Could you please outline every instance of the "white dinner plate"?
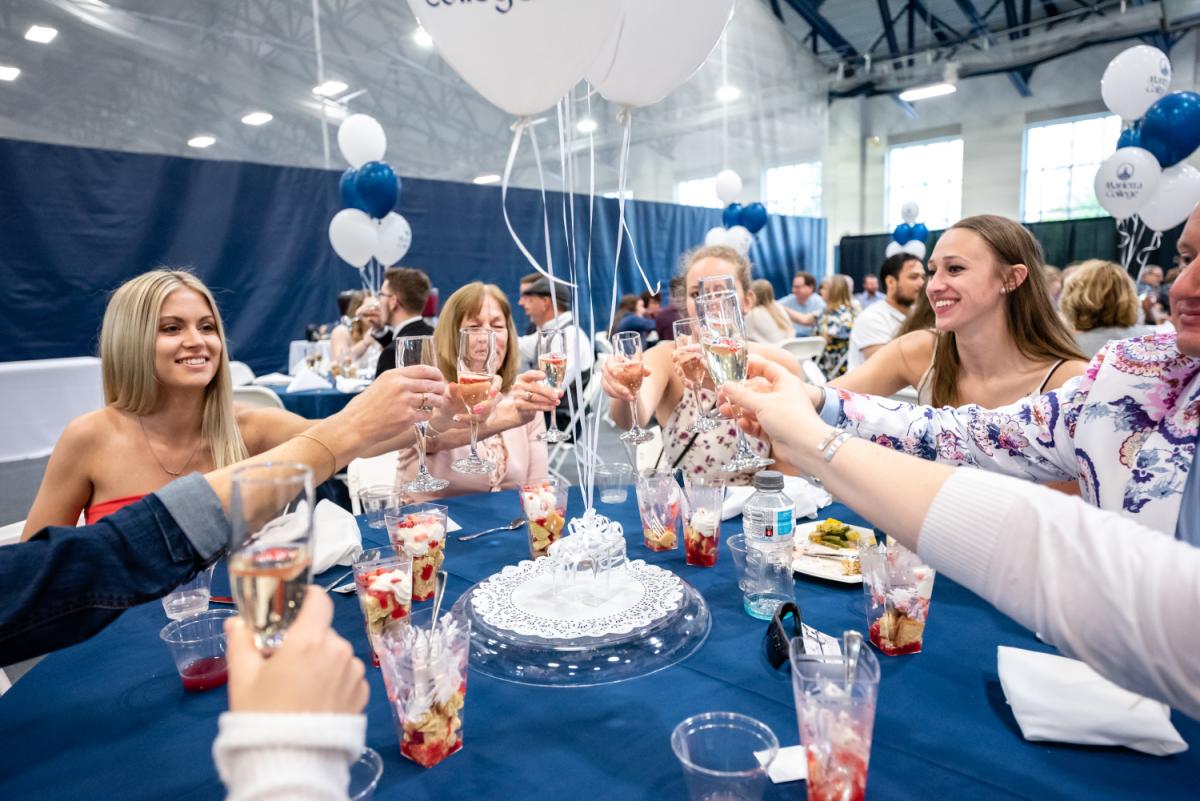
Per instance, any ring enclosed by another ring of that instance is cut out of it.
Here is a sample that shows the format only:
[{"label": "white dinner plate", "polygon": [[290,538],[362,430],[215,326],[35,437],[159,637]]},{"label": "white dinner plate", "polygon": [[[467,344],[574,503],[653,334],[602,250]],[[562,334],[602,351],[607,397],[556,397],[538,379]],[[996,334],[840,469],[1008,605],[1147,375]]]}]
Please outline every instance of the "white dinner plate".
[{"label": "white dinner plate", "polygon": [[[809,554],[845,556],[857,555],[857,550],[837,549],[811,543],[807,536],[816,530],[816,522],[798,525],[794,538],[792,567],[794,572],[804,575],[845,584],[862,584],[862,574],[849,575],[843,574],[841,562],[825,558],[812,558]],[[861,541],[875,542],[873,529],[848,524],[851,529],[859,533]]]}]

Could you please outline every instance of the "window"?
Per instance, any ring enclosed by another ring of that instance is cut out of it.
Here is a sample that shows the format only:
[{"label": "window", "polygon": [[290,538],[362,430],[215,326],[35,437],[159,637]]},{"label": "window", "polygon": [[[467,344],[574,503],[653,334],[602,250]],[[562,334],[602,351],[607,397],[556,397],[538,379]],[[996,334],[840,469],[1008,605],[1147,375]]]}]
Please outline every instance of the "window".
[{"label": "window", "polygon": [[1105,114],[1029,126],[1025,129],[1022,195],[1022,219],[1031,222],[1102,216],[1107,213],[1099,204],[1095,196],[1093,184],[1099,164],[1112,153],[1121,130],[1119,117]]},{"label": "window", "polygon": [[723,208],[716,191],[716,176],[709,177],[682,181],[676,184],[675,193],[675,199],[678,204],[711,208]]},{"label": "window", "polygon": [[961,218],[963,143],[961,136],[931,141],[890,147],[887,153],[885,196],[885,222],[889,231],[903,222],[900,209],[905,202],[913,201],[921,208],[918,221],[924,223],[930,230],[944,228]]},{"label": "window", "polygon": [[815,217],[821,216],[821,183],[822,175],[820,162],[810,162],[770,168],[764,174],[765,205],[769,213]]}]

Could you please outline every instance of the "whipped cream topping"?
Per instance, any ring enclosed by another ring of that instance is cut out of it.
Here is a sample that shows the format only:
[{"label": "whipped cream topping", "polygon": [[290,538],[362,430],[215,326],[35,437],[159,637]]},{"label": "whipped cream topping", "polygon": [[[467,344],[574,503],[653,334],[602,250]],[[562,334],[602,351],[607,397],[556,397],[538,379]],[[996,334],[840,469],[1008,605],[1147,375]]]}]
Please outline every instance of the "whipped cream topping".
[{"label": "whipped cream topping", "polygon": [[411,574],[405,570],[396,569],[382,573],[372,578],[368,585],[368,591],[378,595],[391,595],[397,605],[405,605],[410,602],[412,590]]},{"label": "whipped cream topping", "polygon": [[417,518],[408,518],[414,525],[410,527],[398,526],[394,535],[397,542],[407,553],[413,556],[424,556],[432,549],[439,547],[444,537],[445,527],[441,522]]}]

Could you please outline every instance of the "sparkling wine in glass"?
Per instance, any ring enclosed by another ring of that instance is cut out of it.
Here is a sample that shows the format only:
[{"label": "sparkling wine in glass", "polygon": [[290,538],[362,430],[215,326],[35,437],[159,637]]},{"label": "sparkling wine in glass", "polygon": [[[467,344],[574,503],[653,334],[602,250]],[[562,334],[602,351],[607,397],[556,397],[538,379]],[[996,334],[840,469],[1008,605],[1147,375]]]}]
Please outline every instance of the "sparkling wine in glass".
[{"label": "sparkling wine in glass", "polygon": [[[549,388],[559,390],[564,388],[568,351],[566,334],[562,329],[541,331],[538,335],[538,369],[545,374],[544,384]],[[538,435],[538,439],[553,443],[563,442],[571,436],[557,427],[557,415],[552,412],[550,416],[550,428]]]},{"label": "sparkling wine in glass", "polygon": [[700,394],[700,388],[708,377],[708,370],[705,363],[705,356],[700,338],[698,321],[694,318],[680,318],[673,323],[674,339],[674,348],[688,351],[688,359],[682,363],[681,368],[686,386],[692,393],[696,408],[696,413],[692,423],[688,430],[692,433],[702,433],[712,430],[719,424],[705,413]]},{"label": "sparkling wine in glass", "polygon": [[298,614],[311,577],[314,493],[311,470],[305,464],[268,462],[238,469],[233,475],[231,505],[233,535],[228,562],[232,592],[239,614],[254,632],[256,645],[267,655],[281,644],[287,629]]},{"label": "sparkling wine in glass", "polygon": [[[417,493],[430,493],[439,491],[449,486],[449,480],[431,475],[427,467],[427,421],[419,421],[415,423],[416,437],[416,450],[418,455],[419,467],[417,476],[404,486],[407,491]],[[397,367],[403,367],[419,365],[436,366],[436,359],[432,336],[428,336],[396,337],[395,344]],[[432,411],[428,406],[422,406],[421,411]]]},{"label": "sparkling wine in glass", "polygon": [[451,466],[454,471],[466,474],[488,474],[497,468],[494,464],[480,458],[477,451],[478,420],[472,410],[479,404],[484,403],[489,397],[497,360],[495,331],[489,328],[465,328],[460,330],[457,357],[457,383],[467,411],[470,429],[470,449],[467,457],[455,461]]},{"label": "sparkling wine in glass", "polygon": [[[732,291],[699,296],[695,301],[700,325],[701,340],[710,374],[718,388],[728,382],[740,382],[745,379],[747,367],[747,344],[738,295]],[[736,451],[730,462],[722,468],[723,472],[741,472],[760,469],[773,463],[773,459],[756,455],[751,448],[745,434],[739,427]]]},{"label": "sparkling wine in glass", "polygon": [[638,420],[638,395],[644,379],[643,368],[643,346],[640,332],[630,331],[616,334],[613,339],[614,355],[614,376],[634,397],[630,403],[632,415],[632,428],[619,436],[621,440],[630,444],[641,444],[652,439],[653,435],[640,426]]}]

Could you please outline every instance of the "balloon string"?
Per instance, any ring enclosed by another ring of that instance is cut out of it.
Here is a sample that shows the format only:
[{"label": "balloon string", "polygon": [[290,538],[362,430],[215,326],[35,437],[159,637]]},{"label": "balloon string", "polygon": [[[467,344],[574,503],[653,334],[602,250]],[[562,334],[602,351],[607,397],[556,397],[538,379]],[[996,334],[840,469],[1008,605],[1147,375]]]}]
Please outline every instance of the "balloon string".
[{"label": "balloon string", "polygon": [[1159,231],[1154,231],[1149,244],[1138,252],[1136,259],[1139,274],[1145,267],[1151,254],[1159,248],[1161,241],[1162,233]]},{"label": "balloon string", "polygon": [[[514,242],[535,271],[553,283],[570,284],[554,277],[552,272],[547,272],[527,248],[513,227],[507,208],[507,196],[516,156],[519,150],[521,139],[528,128],[533,147],[543,196],[543,215],[546,220],[544,181],[540,160],[529,119],[521,117],[514,126],[514,136],[506,162],[501,185],[502,212],[506,226]],[[548,225],[547,223],[546,238],[548,263],[552,269],[549,241]]]},{"label": "balloon string", "polygon": [[1118,238],[1117,250],[1120,255],[1122,265],[1127,271],[1129,266],[1127,258],[1127,253],[1131,236],[1128,229],[1130,224],[1130,219],[1127,218],[1117,221],[1116,227]]},{"label": "balloon string", "polygon": [[[588,216],[588,242],[586,258],[586,267],[588,294],[589,332],[589,345],[594,348],[596,330],[593,298],[592,263],[592,239],[595,191],[595,160],[594,133],[588,133],[589,163]],[[584,488],[585,508],[594,508],[594,468],[598,459],[598,444],[600,424],[603,414],[597,413],[592,415],[590,430],[586,432],[585,437],[588,441],[588,451],[585,455],[587,471],[581,471],[580,480]],[[592,118],[591,98],[592,94],[590,83],[586,97],[588,119]],[[593,380],[599,380],[594,375]]]},{"label": "balloon string", "polygon": [[632,116],[630,107],[623,107],[619,115],[624,127],[620,160],[618,197],[619,215],[617,258],[615,273],[619,268],[620,245],[622,236],[628,236],[630,254],[646,288],[653,294],[659,294],[661,290],[661,282],[657,282],[652,285],[638,258],[634,239],[628,226],[625,213],[626,189],[628,174],[628,164],[631,142],[631,122]]}]

